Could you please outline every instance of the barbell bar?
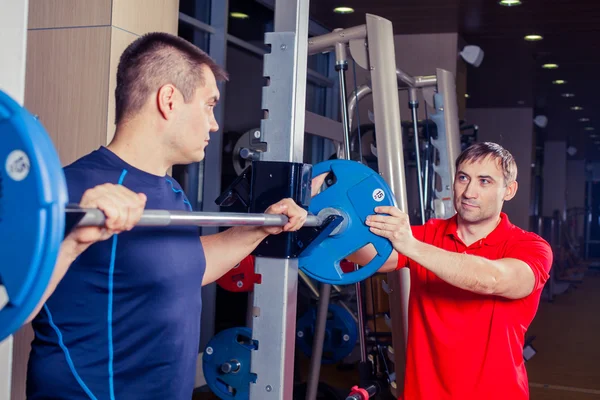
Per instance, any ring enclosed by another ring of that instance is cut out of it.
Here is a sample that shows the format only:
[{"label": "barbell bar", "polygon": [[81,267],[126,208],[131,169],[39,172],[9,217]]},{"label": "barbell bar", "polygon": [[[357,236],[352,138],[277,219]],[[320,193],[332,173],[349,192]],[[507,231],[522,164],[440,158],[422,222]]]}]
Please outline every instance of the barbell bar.
[{"label": "barbell bar", "polygon": [[[286,215],[253,213],[209,212],[199,212],[168,210],[144,210],[140,220],[135,226],[155,227],[178,226],[203,226],[220,227],[243,226],[285,226],[289,221]],[[95,226],[99,227],[104,226],[106,217],[102,211],[98,209],[88,208],[81,208],[71,205],[64,208],[68,219],[71,215],[78,216],[82,213],[85,213],[81,219],[76,225],[78,227]],[[321,216],[308,215],[303,227],[317,227],[323,225],[325,219]]]}]

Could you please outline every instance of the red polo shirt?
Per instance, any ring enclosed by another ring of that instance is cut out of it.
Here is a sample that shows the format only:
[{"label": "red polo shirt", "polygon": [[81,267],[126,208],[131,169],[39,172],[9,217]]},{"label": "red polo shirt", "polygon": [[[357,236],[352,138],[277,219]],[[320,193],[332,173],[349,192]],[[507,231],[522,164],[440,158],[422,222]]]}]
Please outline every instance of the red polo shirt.
[{"label": "red polo shirt", "polygon": [[475,255],[490,259],[515,258],[523,261],[530,266],[535,276],[535,288],[529,296],[516,301],[496,296],[476,294],[450,285],[420,265],[400,255],[398,267],[409,266],[411,279],[408,344],[405,378],[404,400],[483,400],[514,400],[529,399],[528,380],[523,356],[524,336],[537,311],[542,290],[548,278],[553,258],[551,249],[547,242],[537,235],[523,230],[510,223],[508,217],[502,212],[500,224],[486,237],[467,247],[458,236],[456,216],[447,220],[431,220],[424,225],[413,227],[413,235],[421,241],[449,251]]}]

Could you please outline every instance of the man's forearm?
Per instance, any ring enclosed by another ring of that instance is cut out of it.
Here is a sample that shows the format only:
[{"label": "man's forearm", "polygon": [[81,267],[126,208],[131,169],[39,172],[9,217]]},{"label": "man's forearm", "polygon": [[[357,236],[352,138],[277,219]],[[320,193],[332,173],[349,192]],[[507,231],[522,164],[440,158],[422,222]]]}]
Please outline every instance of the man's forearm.
[{"label": "man's forearm", "polygon": [[39,312],[47,300],[52,294],[72,264],[81,252],[81,250],[72,241],[63,241],[57,259],[50,281],[41,299],[34,310],[27,319],[26,323],[31,322]]},{"label": "man's forearm", "polygon": [[452,285],[460,288],[466,290],[480,294],[494,294],[502,273],[498,265],[493,261],[481,257],[459,253],[450,252],[422,242],[415,240],[415,244],[405,255],[432,272],[441,279]]},{"label": "man's forearm", "polygon": [[206,269],[202,284],[206,285],[215,281],[225,274],[256,248],[268,235],[261,229],[257,227],[250,227],[238,226],[216,234],[201,237],[206,259]]}]

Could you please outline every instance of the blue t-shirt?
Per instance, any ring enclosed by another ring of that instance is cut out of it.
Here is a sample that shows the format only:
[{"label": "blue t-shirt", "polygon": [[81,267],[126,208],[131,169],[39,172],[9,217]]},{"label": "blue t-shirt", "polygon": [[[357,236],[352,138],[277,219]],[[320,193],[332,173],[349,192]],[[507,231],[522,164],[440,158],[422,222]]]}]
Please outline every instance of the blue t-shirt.
[{"label": "blue t-shirt", "polygon": [[[27,390],[28,400],[51,399],[132,399],[189,400],[192,396],[200,336],[201,304],[201,284],[205,269],[205,258],[197,227],[135,227],[134,229],[93,245],[74,262],[33,323],[35,334],[28,369]],[[121,184],[135,192],[145,193],[147,197],[146,209],[191,210],[190,205],[178,183],[173,178],[155,176],[132,167],[106,148],[102,147],[64,169],[71,203],[78,203],[86,189],[105,183]]]}]

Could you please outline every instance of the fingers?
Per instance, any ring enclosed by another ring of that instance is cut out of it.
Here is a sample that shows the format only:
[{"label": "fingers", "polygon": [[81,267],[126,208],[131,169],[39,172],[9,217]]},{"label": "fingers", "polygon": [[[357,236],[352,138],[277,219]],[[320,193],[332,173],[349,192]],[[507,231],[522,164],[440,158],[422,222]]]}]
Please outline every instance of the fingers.
[{"label": "fingers", "polygon": [[98,208],[105,214],[106,218],[105,226],[110,231],[117,233],[132,229],[139,221],[142,215],[147,199],[145,195],[136,193],[121,185],[105,184],[93,188],[85,192],[80,203],[80,207]]},{"label": "fingers", "polygon": [[396,207],[390,206],[379,206],[374,209],[374,212],[381,214],[387,214],[396,217],[402,218],[407,217],[407,215]]},{"label": "fingers", "polygon": [[393,237],[394,233],[391,231],[381,229],[374,227],[371,226],[370,229],[371,232],[379,236],[384,237],[390,239]]},{"label": "fingers", "polygon": [[272,214],[277,214],[286,215],[288,218],[288,222],[283,227],[283,231],[289,232],[299,230],[303,226],[306,221],[307,215],[307,211],[302,208],[296,204],[293,200],[288,198],[289,199],[284,199],[268,208],[265,213]]}]

